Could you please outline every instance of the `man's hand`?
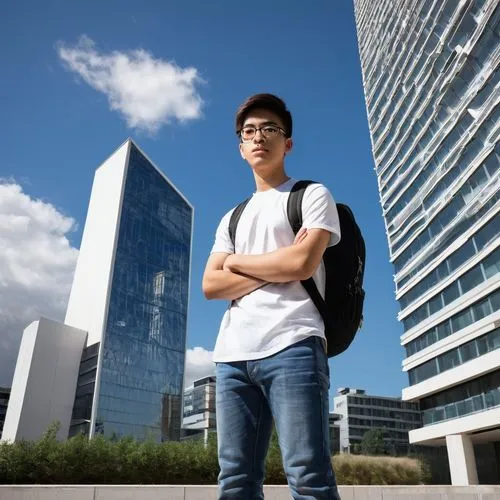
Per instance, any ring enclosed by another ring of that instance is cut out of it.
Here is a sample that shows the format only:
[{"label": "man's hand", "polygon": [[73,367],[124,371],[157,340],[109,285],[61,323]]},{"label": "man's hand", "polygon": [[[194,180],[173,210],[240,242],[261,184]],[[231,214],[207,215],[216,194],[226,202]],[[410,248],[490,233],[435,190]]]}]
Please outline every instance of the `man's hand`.
[{"label": "man's hand", "polygon": [[204,294],[207,299],[219,299],[234,300],[248,294],[264,285],[265,281],[259,279],[230,272],[224,270],[225,264],[230,255],[223,253],[214,253],[209,257],[203,277],[202,287]]}]

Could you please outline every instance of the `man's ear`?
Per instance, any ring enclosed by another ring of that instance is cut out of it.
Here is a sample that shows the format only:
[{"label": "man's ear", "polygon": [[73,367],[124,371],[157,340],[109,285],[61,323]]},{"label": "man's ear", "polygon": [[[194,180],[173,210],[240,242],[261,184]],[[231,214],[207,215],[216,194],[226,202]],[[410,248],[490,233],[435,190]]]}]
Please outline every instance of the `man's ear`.
[{"label": "man's ear", "polygon": [[239,145],[239,149],[241,156],[244,160],[246,159],[244,153],[243,145],[240,141]]},{"label": "man's ear", "polygon": [[289,153],[292,150],[293,146],[293,142],[292,138],[287,138],[285,142],[285,155]]}]

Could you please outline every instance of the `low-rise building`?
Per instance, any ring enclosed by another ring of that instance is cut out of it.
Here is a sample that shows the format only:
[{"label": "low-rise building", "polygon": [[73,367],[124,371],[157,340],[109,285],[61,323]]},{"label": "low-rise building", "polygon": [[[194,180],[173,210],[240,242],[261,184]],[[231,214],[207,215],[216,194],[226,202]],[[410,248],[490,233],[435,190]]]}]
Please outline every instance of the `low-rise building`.
[{"label": "low-rise building", "polygon": [[342,416],[339,422],[340,436],[340,453],[350,453],[356,450],[356,445],[360,445],[365,433],[372,429],[382,429],[384,436],[384,445],[387,452],[394,455],[407,454],[409,447],[409,431],[421,426],[421,413],[418,403],[404,402],[399,398],[380,396],[367,395],[365,390],[347,388],[338,388],[338,394],[334,399],[334,412]]},{"label": "low-rise building", "polygon": [[339,423],[342,419],[342,415],[335,413],[329,413],[329,433],[330,451],[331,456],[340,452],[340,427]]},{"label": "low-rise building", "polygon": [[195,381],[192,386],[188,387],[184,392],[183,415],[181,438],[183,440],[200,438],[207,442],[209,433],[216,431],[215,387],[216,381],[216,376],[207,376]]}]

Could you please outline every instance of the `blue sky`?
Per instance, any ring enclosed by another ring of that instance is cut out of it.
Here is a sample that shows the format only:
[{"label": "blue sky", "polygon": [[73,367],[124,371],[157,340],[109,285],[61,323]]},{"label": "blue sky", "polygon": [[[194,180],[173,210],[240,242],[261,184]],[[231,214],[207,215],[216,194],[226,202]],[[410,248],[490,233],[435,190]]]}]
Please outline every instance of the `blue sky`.
[{"label": "blue sky", "polygon": [[[190,370],[203,370],[213,347],[225,302],[206,302],[201,291],[201,276],[221,215],[254,191],[252,172],[238,154],[234,125],[234,111],[247,96],[257,92],[274,92],[286,101],[294,116],[294,152],[287,157],[287,173],[293,177],[317,179],[329,187],[335,199],[351,205],[364,235],[367,247],[365,324],[349,350],[331,361],[331,395],[340,386],[363,388],[373,394],[399,396],[408,379],[400,370],[403,351],[398,342],[403,330],[395,317],[398,311],[370,144],[354,21],[352,2],[211,2],[109,1],[105,2],[21,1],[5,4],[0,22],[1,105],[0,128],[2,195],[0,202],[0,385],[9,383],[23,324],[41,314],[63,318],[64,303],[82,232],[95,169],[130,135],[195,206],[195,219],[188,335]],[[36,279],[41,283],[35,294],[32,284]]]}]

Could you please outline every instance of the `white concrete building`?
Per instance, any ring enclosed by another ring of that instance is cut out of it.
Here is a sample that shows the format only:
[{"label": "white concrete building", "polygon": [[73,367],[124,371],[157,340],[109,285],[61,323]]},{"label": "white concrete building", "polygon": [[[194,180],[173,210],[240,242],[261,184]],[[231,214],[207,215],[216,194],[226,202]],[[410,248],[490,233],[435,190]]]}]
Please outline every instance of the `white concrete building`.
[{"label": "white concrete building", "polygon": [[65,324],[75,326],[88,332],[88,345],[93,344],[102,340],[107,318],[107,312],[119,223],[129,150],[129,140],[118,148],[95,172],[90,199],[77,262],[65,318]]},{"label": "white concrete building", "polygon": [[364,389],[338,388],[337,394],[334,398],[334,412],[341,416],[338,423],[340,430],[340,453],[351,453],[356,445],[360,445],[365,433],[372,429],[381,429],[384,434],[384,445],[387,451],[394,454],[407,454],[409,446],[409,431],[421,426],[421,416],[419,405],[415,403],[402,401],[401,399],[392,397],[368,395]]},{"label": "white concrete building", "polygon": [[59,421],[60,427],[57,436],[60,440],[67,438],[71,419],[81,355],[87,336],[87,332],[44,318],[32,323],[24,330],[17,361],[1,440],[9,441],[38,439],[54,421]]},{"label": "white concrete building", "polygon": [[216,376],[207,376],[194,381],[193,385],[185,389],[183,403],[183,421],[182,425],[183,433],[183,439],[202,438],[205,443],[207,443],[209,432],[216,432],[216,409],[215,405],[216,389]]},{"label": "white concrete building", "polygon": [[409,386],[403,390],[403,400],[419,402],[423,413],[423,427],[410,432],[410,443],[447,447],[453,485],[478,483],[474,445],[489,443],[489,453],[500,457],[500,220],[500,149],[498,144],[500,115],[500,44],[499,33],[500,9],[498,0],[382,0],[355,0],[354,4],[365,97],[376,171],[391,258],[395,271],[396,296],[401,308],[399,318],[405,329],[400,341],[407,351],[402,368],[409,375]]}]

